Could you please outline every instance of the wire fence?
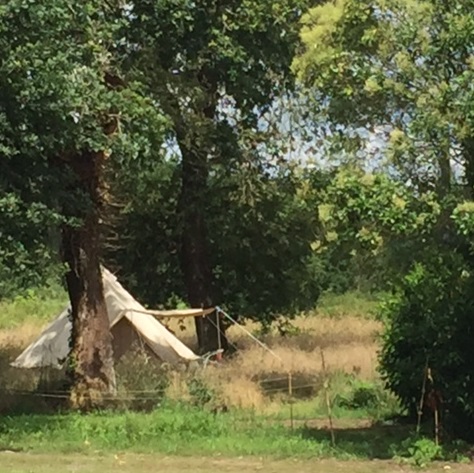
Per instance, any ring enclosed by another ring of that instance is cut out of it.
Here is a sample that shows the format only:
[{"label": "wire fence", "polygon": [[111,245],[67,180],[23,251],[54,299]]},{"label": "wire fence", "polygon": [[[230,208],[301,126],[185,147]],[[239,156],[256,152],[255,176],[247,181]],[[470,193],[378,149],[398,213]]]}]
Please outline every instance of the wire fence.
[{"label": "wire fence", "polygon": [[[25,390],[10,388],[0,388],[0,396],[26,396],[65,399],[70,398],[71,392],[67,390],[59,390],[49,389],[44,392],[33,390]],[[134,390],[126,389],[127,395],[126,397],[119,395],[107,395],[103,396],[104,399],[117,400],[117,401],[126,400],[137,400],[139,395],[148,395],[147,400],[153,399],[153,395],[158,399],[162,399],[162,396],[166,394],[169,388],[154,389]],[[288,377],[281,377],[277,378],[272,378],[256,381],[256,384],[262,387],[262,394],[269,394],[280,393],[290,395],[290,390],[288,385],[267,387],[266,384],[271,384],[288,381]],[[308,390],[309,388],[320,389],[322,384],[320,380],[319,382],[292,385],[291,389],[294,394],[302,390]]]}]

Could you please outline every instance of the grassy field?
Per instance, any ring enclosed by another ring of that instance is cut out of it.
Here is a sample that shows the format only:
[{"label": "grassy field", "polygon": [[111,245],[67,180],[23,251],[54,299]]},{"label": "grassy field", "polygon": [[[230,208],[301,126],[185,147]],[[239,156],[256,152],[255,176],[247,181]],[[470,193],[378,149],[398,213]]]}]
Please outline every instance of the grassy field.
[{"label": "grassy field", "polygon": [[204,408],[183,404],[172,404],[166,402],[158,408],[148,413],[130,412],[106,412],[84,415],[70,413],[46,415],[17,415],[4,417],[0,424],[0,449],[42,452],[80,452],[85,453],[115,451],[127,451],[139,453],[160,452],[164,454],[195,455],[258,456],[316,458],[335,456],[341,458],[388,459],[403,451],[397,445],[409,435],[406,427],[382,425],[372,425],[368,420],[346,418],[342,415],[334,420],[337,437],[335,447],[331,443],[331,438],[324,418],[316,417],[310,421],[294,422],[292,427],[285,421],[243,410],[216,414]]},{"label": "grassy field", "polygon": [[[282,399],[288,388],[288,372],[292,372],[294,397],[304,402],[295,409],[302,415],[305,409],[314,410],[315,395],[321,390],[323,382],[321,348],[334,386],[334,391],[342,395],[355,384],[378,382],[377,371],[377,336],[381,326],[370,315],[376,305],[375,300],[364,299],[357,295],[326,296],[318,313],[310,313],[296,319],[293,324],[293,331],[284,337],[276,329],[261,338],[277,356],[259,347],[237,327],[229,329],[229,338],[238,349],[237,354],[218,367],[210,367],[202,373],[167,372],[167,396],[173,399],[186,399],[189,395],[189,377],[200,377],[204,383],[222,403],[232,407],[258,409],[270,413],[279,411]],[[28,298],[16,300],[0,307],[0,386],[12,386],[16,389],[28,390],[34,387],[40,375],[44,377],[49,373],[32,373],[10,368],[9,363],[37,336],[44,325],[60,312],[64,305],[63,293],[42,306],[42,299]],[[156,366],[151,366],[132,354],[123,360],[118,369],[126,388],[135,385],[137,390],[151,390],[161,386],[159,382],[151,386],[143,380],[156,379]],[[196,346],[193,321],[188,318],[184,324],[173,323],[170,328],[190,347]],[[245,328],[257,334],[261,327],[250,322]]]},{"label": "grassy field", "polygon": [[28,290],[11,300],[5,301],[0,300],[0,330],[16,328],[20,330],[22,326],[40,326],[53,318],[64,308],[68,300],[65,292],[57,283],[37,290]]},{"label": "grassy field", "polygon": [[[284,335],[276,329],[262,336],[259,325],[248,323],[245,328],[261,337],[276,356],[256,345],[237,326],[230,329],[229,338],[238,349],[237,354],[222,363],[205,369],[177,370],[157,365],[140,352],[129,353],[118,363],[119,397],[110,405],[113,409],[84,416],[62,410],[61,393],[46,398],[37,390],[38,382],[53,379],[55,375],[14,369],[8,363],[37,336],[40,330],[64,306],[64,293],[43,304],[35,297],[18,300],[2,305],[9,318],[0,318],[0,388],[4,394],[0,399],[0,451],[14,451],[1,455],[0,472],[111,471],[149,471],[149,464],[166,463],[166,471],[214,471],[219,467],[230,472],[243,469],[282,472],[298,467],[298,471],[313,471],[315,458],[328,473],[350,468],[355,472],[400,471],[400,464],[424,465],[437,458],[452,462],[466,459],[467,446],[451,445],[439,448],[428,438],[413,438],[413,426],[397,424],[389,419],[402,413],[395,398],[384,390],[377,373],[378,337],[381,327],[373,315],[377,300],[356,294],[340,296],[325,295],[318,311],[306,314],[296,319],[291,330]],[[190,347],[196,344],[191,320],[169,327]],[[336,444],[331,441],[327,405],[329,397]],[[293,395],[288,395],[288,374],[291,370]],[[326,372],[322,371],[322,354],[325,360]],[[467,471],[463,465],[453,471]],[[61,459],[55,464],[58,452]],[[22,314],[18,323],[18,310]]]}]

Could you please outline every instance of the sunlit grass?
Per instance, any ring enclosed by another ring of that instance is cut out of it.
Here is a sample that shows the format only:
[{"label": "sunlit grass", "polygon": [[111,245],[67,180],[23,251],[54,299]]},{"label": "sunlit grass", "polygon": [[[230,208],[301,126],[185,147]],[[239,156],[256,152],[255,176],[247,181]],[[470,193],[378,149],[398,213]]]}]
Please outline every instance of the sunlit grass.
[{"label": "sunlit grass", "polygon": [[[0,428],[0,447],[45,452],[83,452],[106,451],[155,452],[180,455],[211,455],[217,453],[228,456],[251,455],[266,455],[276,458],[298,457],[302,458],[336,456],[341,458],[364,457],[364,452],[351,440],[341,437],[336,447],[332,447],[329,436],[324,432],[313,432],[303,425],[294,428],[262,415],[250,417],[247,412],[237,410],[222,414],[214,414],[208,410],[181,404],[165,405],[150,413],[110,412],[91,414],[86,416],[75,414],[44,416],[27,415],[3,418]],[[367,449],[366,458],[371,454]],[[380,446],[386,449],[387,445]]]},{"label": "sunlit grass", "polygon": [[59,285],[56,284],[35,290],[28,290],[14,298],[10,300],[0,301],[0,329],[7,329],[16,328],[21,330],[21,326],[25,324],[30,325],[41,325],[55,318],[59,313],[68,304],[68,299],[66,293]]}]

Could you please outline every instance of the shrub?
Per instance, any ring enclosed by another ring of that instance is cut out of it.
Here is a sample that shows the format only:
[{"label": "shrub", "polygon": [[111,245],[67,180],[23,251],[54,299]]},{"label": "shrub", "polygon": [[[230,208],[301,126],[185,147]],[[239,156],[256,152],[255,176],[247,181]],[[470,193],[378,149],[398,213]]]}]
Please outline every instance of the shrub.
[{"label": "shrub", "polygon": [[400,454],[395,456],[400,457],[403,462],[422,468],[426,467],[431,462],[444,458],[442,447],[436,444],[433,440],[426,438],[415,438],[411,437],[402,442]]},{"label": "shrub", "polygon": [[380,368],[387,387],[397,395],[405,407],[415,415],[420,398],[425,368],[429,364],[434,384],[427,389],[436,389],[441,394],[443,401],[443,426],[457,436],[466,439],[474,440],[474,351],[472,347],[474,336],[474,295],[472,291],[474,279],[464,261],[458,256],[453,254],[438,256],[425,265],[419,264],[404,278],[395,294],[385,302],[382,313],[385,324],[385,329],[380,360]]},{"label": "shrub", "polygon": [[194,405],[202,407],[210,403],[216,396],[213,390],[201,379],[197,377],[192,377],[194,378],[189,379],[187,383],[189,394]]},{"label": "shrub", "polygon": [[379,421],[400,414],[400,406],[396,397],[384,387],[380,380],[368,381],[359,379],[354,375],[344,375],[342,379],[335,378],[336,384],[332,389],[336,393],[333,400],[333,406],[353,411],[358,411],[374,421]]},{"label": "shrub", "polygon": [[380,392],[380,388],[373,383],[354,380],[351,383],[351,389],[347,393],[337,396],[335,400],[335,404],[341,407],[352,409],[359,409],[372,408],[377,406],[379,402]]}]

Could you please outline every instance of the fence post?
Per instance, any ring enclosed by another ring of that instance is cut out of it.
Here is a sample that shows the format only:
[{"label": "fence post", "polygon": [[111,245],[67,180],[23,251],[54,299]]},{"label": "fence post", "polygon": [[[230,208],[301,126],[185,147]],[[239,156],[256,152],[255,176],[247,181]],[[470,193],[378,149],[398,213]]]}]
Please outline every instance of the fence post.
[{"label": "fence post", "polygon": [[288,373],[288,390],[290,406],[290,426],[293,431],[294,426],[293,409],[293,391],[292,378],[292,374],[290,370]]},{"label": "fence post", "polygon": [[329,379],[327,373],[326,365],[325,360],[324,353],[322,348],[320,348],[320,352],[322,364],[323,373],[324,381],[323,387],[324,387],[328,418],[331,437],[332,446],[335,447],[336,443],[332,417],[332,409],[330,400],[329,389]]}]

